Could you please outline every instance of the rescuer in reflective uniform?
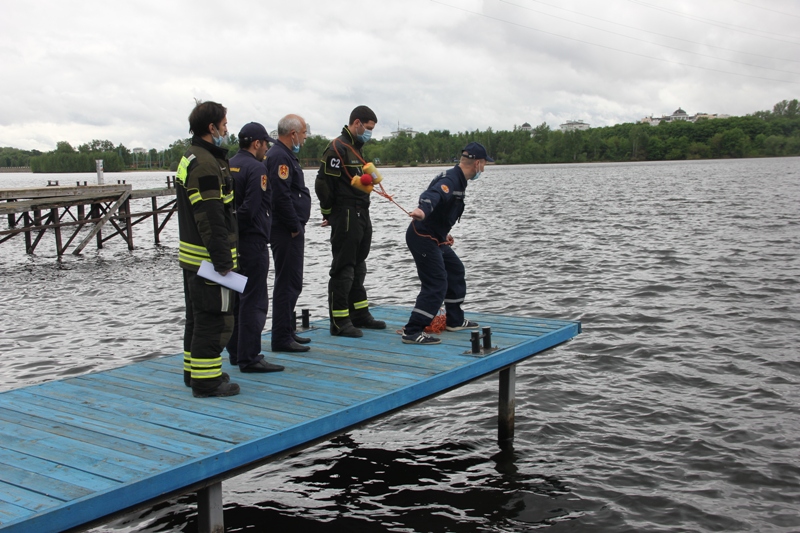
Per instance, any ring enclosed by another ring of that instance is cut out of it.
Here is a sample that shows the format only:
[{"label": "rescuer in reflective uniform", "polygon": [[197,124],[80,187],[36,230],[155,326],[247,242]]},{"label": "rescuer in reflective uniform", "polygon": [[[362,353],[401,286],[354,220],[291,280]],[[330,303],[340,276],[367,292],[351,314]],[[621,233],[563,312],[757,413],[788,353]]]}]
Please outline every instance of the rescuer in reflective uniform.
[{"label": "rescuer in reflective uniform", "polygon": [[287,115],[278,122],[278,141],[267,152],[266,166],[269,184],[272,189],[272,211],[271,244],[275,266],[275,274],[273,294],[273,312],[271,342],[272,351],[297,352],[309,351],[309,338],[296,336],[293,313],[303,285],[304,242],[305,226],[310,216],[311,204],[310,191],[305,185],[304,174],[296,155],[308,135],[305,121],[297,115]]},{"label": "rescuer in reflective uniform", "polygon": [[478,328],[478,324],[465,319],[461,306],[466,294],[465,269],[460,259],[452,248],[454,240],[449,233],[452,227],[460,218],[464,210],[465,191],[469,180],[479,179],[487,161],[492,162],[484,147],[476,142],[471,142],[462,151],[459,164],[436,177],[419,197],[419,206],[409,214],[414,219],[407,229],[406,241],[414,259],[421,284],[421,289],[408,322],[403,329],[402,343],[427,345],[441,343],[440,339],[429,335],[423,331],[432,321],[444,302],[446,314],[446,330],[453,331]]},{"label": "rescuer in reflective uniform", "polygon": [[370,194],[351,184],[353,178],[362,174],[363,159],[360,149],[370,138],[377,121],[375,113],[368,107],[363,105],[355,108],[350,115],[349,125],[344,127],[340,136],[329,144],[324,153],[315,183],[315,191],[318,197],[323,218],[323,226],[331,226],[332,260],[328,290],[330,325],[330,334],[348,337],[361,337],[364,333],[358,328],[383,329],[387,326],[383,321],[375,320],[369,311],[369,303],[364,283],[367,271],[366,260],[370,250],[372,234],[372,226],[369,214]]},{"label": "rescuer in reflective uniform", "polygon": [[261,337],[266,321],[269,304],[267,281],[270,260],[269,247],[271,227],[271,208],[272,190],[268,186],[267,171],[263,160],[271,142],[276,142],[269,137],[264,126],[252,121],[241,128],[238,139],[241,149],[230,160],[230,168],[234,183],[236,214],[239,234],[238,249],[240,273],[248,278],[244,290],[236,299],[234,310],[234,329],[227,346],[231,365],[238,365],[240,371],[247,373],[281,372],[285,367],[267,362],[261,352]]},{"label": "rescuer in reflective uniform", "polygon": [[191,145],[181,159],[176,175],[176,197],[179,225],[179,263],[183,270],[186,313],[184,340],[184,380],[192,389],[194,397],[231,396],[239,393],[239,386],[229,381],[227,374],[223,374],[221,352],[229,339],[233,328],[233,295],[231,290],[196,275],[202,261],[209,261],[218,273],[225,275],[237,268],[237,231],[233,198],[233,182],[228,166],[227,149],[221,146],[227,134],[226,108],[216,102],[199,102],[189,116],[190,131],[193,135]]}]

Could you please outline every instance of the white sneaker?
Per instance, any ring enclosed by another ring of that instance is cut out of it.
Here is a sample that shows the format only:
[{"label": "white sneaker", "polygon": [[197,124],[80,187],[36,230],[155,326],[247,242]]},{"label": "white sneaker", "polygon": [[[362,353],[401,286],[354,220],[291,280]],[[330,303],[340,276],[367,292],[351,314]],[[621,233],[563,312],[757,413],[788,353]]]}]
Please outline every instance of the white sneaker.
[{"label": "white sneaker", "polygon": [[479,329],[479,324],[475,322],[465,319],[461,325],[457,326],[446,326],[446,331],[458,331],[468,329]]},{"label": "white sneaker", "polygon": [[402,342],[406,344],[418,344],[427,345],[438,344],[442,342],[439,338],[431,336],[423,331],[418,334],[414,335],[402,335]]}]

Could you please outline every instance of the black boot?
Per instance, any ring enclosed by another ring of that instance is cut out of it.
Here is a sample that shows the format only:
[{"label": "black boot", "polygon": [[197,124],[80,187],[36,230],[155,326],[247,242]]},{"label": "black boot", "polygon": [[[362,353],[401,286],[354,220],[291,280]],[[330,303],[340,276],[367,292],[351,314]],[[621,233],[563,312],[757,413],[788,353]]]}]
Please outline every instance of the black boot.
[{"label": "black boot", "polygon": [[222,397],[233,396],[239,394],[240,388],[238,384],[229,382],[220,382],[216,388],[209,388],[201,386],[197,386],[196,382],[201,380],[193,380],[193,386],[192,388],[193,396],[197,398],[216,397]]},{"label": "black boot", "polygon": [[353,320],[353,325],[358,328],[367,329],[373,329],[378,330],[386,328],[386,324],[384,321],[376,320],[371,315],[362,320]]},{"label": "black boot", "polygon": [[343,325],[339,327],[332,323],[330,329],[331,335],[345,337],[358,338],[363,336],[363,332],[359,329],[354,326],[351,322],[348,322]]}]

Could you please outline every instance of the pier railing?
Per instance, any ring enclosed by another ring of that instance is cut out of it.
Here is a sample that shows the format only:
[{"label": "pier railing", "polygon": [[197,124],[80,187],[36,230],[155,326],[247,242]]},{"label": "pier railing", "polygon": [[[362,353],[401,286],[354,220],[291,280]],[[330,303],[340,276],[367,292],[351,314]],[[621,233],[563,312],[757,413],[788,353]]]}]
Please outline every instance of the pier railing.
[{"label": "pier railing", "polygon": [[[134,250],[133,227],[152,218],[154,239],[155,244],[160,243],[160,234],[176,210],[174,182],[168,175],[165,188],[134,190],[130,184],[92,185],[78,182],[76,186],[63,186],[51,180],[45,188],[0,189],[0,216],[7,216],[8,229],[0,230],[0,245],[19,235],[24,235],[26,253],[33,254],[45,234],[49,232],[54,235],[57,255],[62,256],[78,237],[83,236],[71,252],[77,255],[94,239],[98,248],[102,248],[105,242],[118,236],[125,240],[130,250]],[[132,212],[130,200],[150,198],[151,210]],[[159,205],[159,199],[166,198],[165,202]]]}]

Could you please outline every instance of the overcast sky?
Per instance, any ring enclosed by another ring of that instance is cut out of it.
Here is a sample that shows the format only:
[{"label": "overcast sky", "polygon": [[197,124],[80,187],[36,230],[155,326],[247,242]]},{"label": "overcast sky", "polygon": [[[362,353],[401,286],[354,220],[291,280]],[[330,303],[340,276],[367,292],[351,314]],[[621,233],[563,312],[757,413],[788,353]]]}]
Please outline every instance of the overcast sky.
[{"label": "overcast sky", "polygon": [[305,0],[229,2],[169,0],[0,1],[0,146],[49,151],[62,139],[76,145],[100,138],[127,146],[163,149],[177,139],[189,137],[187,118],[196,98],[218,101],[228,108],[229,129],[235,134],[245,122],[259,121],[272,131],[283,114],[298,113],[306,118],[314,135],[336,136],[355,105],[368,104],[380,118],[374,136],[381,139],[399,126],[421,131],[509,130],[523,123],[557,125],[574,118],[601,127],[674,112],[679,106],[690,114],[701,112],[740,115],[771,108],[778,101],[800,97],[800,3],[796,0]]}]

